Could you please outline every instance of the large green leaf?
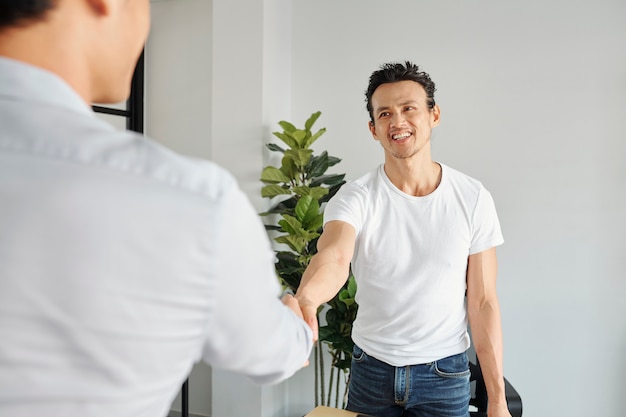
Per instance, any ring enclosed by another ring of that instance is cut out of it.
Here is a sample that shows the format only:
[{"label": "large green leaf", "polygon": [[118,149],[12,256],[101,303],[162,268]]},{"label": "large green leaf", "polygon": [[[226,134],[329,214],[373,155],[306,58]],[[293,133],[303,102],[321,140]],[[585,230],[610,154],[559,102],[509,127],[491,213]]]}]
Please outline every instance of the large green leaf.
[{"label": "large green leaf", "polygon": [[353,275],[350,275],[348,282],[347,289],[349,293],[349,295],[353,298],[355,297],[357,289],[357,286],[356,281]]},{"label": "large green leaf", "polygon": [[[335,298],[335,302],[332,305],[333,309],[331,310],[334,311],[339,315],[344,315],[346,314],[348,310],[348,306],[340,299],[340,295],[338,293]],[[336,323],[337,326],[340,323]]]},{"label": "large green leaf", "polygon": [[296,166],[301,167],[305,167],[309,161],[313,152],[313,149],[290,149],[285,151],[285,157],[290,159],[294,162]]},{"label": "large green leaf", "polygon": [[305,247],[307,243],[306,239],[300,236],[288,235],[284,235],[275,238],[274,240],[279,243],[285,244],[289,246],[293,250],[296,252],[301,253]]},{"label": "large green leaf", "polygon": [[303,147],[307,148],[311,146],[318,138],[326,132],[326,128],[323,128],[321,129],[313,135],[307,138],[306,142],[304,142]]},{"label": "large green leaf", "polygon": [[293,191],[297,194],[303,196],[312,196],[315,200],[319,200],[329,192],[329,189],[324,187],[315,187],[301,186],[299,187],[293,187]]},{"label": "large green leaf", "polygon": [[304,130],[295,130],[295,131],[291,133],[292,137],[295,139],[298,144],[299,148],[305,149],[304,148],[306,147],[304,145],[306,141],[307,136],[307,132]]},{"label": "large green leaf", "polygon": [[330,327],[338,326],[338,318],[339,320],[338,311],[335,309],[329,309],[326,313],[325,317],[327,322],[327,326]]},{"label": "large green leaf", "polygon": [[301,222],[296,218],[292,216],[288,215],[282,215],[283,219],[278,222],[279,224],[285,232],[291,235],[301,235],[300,231],[304,229],[303,228]]},{"label": "large green leaf", "polygon": [[302,197],[298,202],[295,209],[296,218],[303,224],[311,221],[318,215],[320,211],[320,207],[318,201],[311,196],[307,195]]},{"label": "large green leaf", "polygon": [[305,222],[303,225],[304,228],[310,231],[315,231],[319,230],[322,226],[324,217],[322,213],[321,213],[309,221]]},{"label": "large green leaf", "polygon": [[293,266],[297,265],[296,256],[293,252],[285,251],[276,251],[276,257],[278,261],[281,265],[289,265]]},{"label": "large green leaf", "polygon": [[297,255],[290,251],[277,251],[276,254],[277,261],[275,265],[277,270],[281,273],[291,273],[297,270],[303,271],[297,260]]},{"label": "large green leaf", "polygon": [[292,290],[296,291],[299,286],[304,269],[304,268],[299,262],[295,253],[291,251],[277,251],[276,254],[277,261],[275,265],[276,270],[283,283],[290,287]]},{"label": "large green leaf", "polygon": [[[321,213],[320,206],[316,199],[310,195],[308,195],[301,198],[296,206],[295,214],[297,220],[300,224],[301,227],[310,232],[314,232],[314,235],[310,235],[310,239],[319,236],[319,229],[321,228],[324,221],[324,214]],[[282,216],[286,218],[286,215]]]},{"label": "large green leaf", "polygon": [[348,307],[354,304],[355,302],[354,298],[352,297],[347,289],[344,289],[339,292],[339,300],[343,302]]},{"label": "large green leaf", "polygon": [[270,198],[275,197],[279,195],[289,195],[292,193],[289,189],[281,187],[281,186],[273,184],[272,184],[264,186],[261,190],[261,194],[263,198]]},{"label": "large green leaf", "polygon": [[286,233],[304,238],[307,242],[320,236],[316,229],[311,231],[305,229],[300,221],[294,217],[286,214],[284,214],[282,219],[278,222],[281,227]]},{"label": "large green leaf", "polygon": [[328,159],[329,167],[331,167],[341,162],[341,159],[336,157],[330,156],[328,156]]},{"label": "large green leaf", "polygon": [[306,171],[310,179],[315,178],[320,176],[324,174],[329,167],[328,154],[325,150],[320,155],[312,157],[306,167]]},{"label": "large green leaf", "polygon": [[328,194],[319,199],[320,204],[327,202],[334,196],[345,182],[346,181],[342,181],[342,182],[336,185],[330,186]]},{"label": "large green leaf", "polygon": [[290,178],[284,174],[281,170],[272,166],[268,166],[263,169],[261,177],[261,181],[267,184],[289,183]]},{"label": "large green leaf", "polygon": [[318,337],[320,341],[327,341],[329,337],[331,337],[332,332],[331,328],[330,330],[327,326],[320,326],[318,330]]},{"label": "large green leaf", "polygon": [[298,177],[298,172],[299,174],[298,168],[295,163],[292,157],[286,154],[281,161],[281,166],[280,170],[285,176],[289,177],[291,181],[295,181]]},{"label": "large green leaf", "polygon": [[305,129],[308,131],[310,131],[312,127],[319,117],[320,117],[321,113],[322,112],[318,111],[314,113],[313,113],[305,123]]},{"label": "large green leaf", "polygon": [[328,175],[324,175],[316,178],[311,181],[310,186],[318,186],[323,184],[331,186],[336,185],[342,182],[346,174],[330,174]]},{"label": "large green leaf", "polygon": [[298,144],[296,140],[287,134],[286,133],[278,132],[273,132],[273,135],[277,137],[291,148],[295,149],[298,148]]},{"label": "large green leaf", "polygon": [[311,187],[310,190],[311,191],[311,195],[314,199],[319,201],[321,198],[328,194],[329,190],[328,188],[322,187]]},{"label": "large green leaf", "polygon": [[279,121],[278,124],[282,127],[285,132],[289,132],[290,133],[296,130],[296,127],[292,124],[286,121]]}]

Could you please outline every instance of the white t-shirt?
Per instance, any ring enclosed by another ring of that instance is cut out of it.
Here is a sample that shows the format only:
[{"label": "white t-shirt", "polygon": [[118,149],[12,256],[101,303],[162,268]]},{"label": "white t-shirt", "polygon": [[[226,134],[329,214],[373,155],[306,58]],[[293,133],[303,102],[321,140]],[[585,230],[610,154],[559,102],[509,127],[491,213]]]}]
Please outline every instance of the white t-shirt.
[{"label": "white t-shirt", "polygon": [[359,307],[352,334],[354,342],[370,355],[395,366],[425,363],[465,351],[469,346],[465,301],[466,275],[468,256],[501,244],[503,239],[491,194],[476,180],[442,164],[441,184],[428,196],[418,197],[405,194],[392,184],[381,166],[357,180],[344,185],[325,207],[325,222],[339,220],[352,225],[357,232],[352,268],[357,284],[356,300]]},{"label": "white t-shirt", "polygon": [[164,417],[194,363],[203,359],[213,367],[236,371],[260,383],[277,382],[295,373],[307,359],[313,342],[309,327],[278,300],[279,288],[273,264],[275,257],[257,213],[230,174],[210,162],[182,157],[135,133],[117,131],[96,116],[69,86],[50,72],[0,57],[0,416]]}]

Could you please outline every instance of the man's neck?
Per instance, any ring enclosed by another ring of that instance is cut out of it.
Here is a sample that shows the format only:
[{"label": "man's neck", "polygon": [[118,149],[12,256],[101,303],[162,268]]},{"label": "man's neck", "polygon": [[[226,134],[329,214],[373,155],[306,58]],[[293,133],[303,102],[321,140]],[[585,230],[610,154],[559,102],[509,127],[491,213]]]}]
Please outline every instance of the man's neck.
[{"label": "man's neck", "polygon": [[425,196],[432,193],[438,187],[441,180],[442,170],[441,165],[435,162],[429,157],[416,157],[403,159],[391,158],[387,158],[384,165],[385,172],[392,183],[400,190],[407,194],[415,196]]},{"label": "man's neck", "polygon": [[49,30],[45,23],[36,23],[31,26],[23,28],[9,28],[0,32],[0,56],[23,62],[46,70],[56,74],[67,82],[87,103],[91,102],[90,97],[91,93],[90,84],[85,76],[87,74],[84,60],[78,58],[80,54],[76,53],[78,45],[72,37],[63,37],[63,32]]}]

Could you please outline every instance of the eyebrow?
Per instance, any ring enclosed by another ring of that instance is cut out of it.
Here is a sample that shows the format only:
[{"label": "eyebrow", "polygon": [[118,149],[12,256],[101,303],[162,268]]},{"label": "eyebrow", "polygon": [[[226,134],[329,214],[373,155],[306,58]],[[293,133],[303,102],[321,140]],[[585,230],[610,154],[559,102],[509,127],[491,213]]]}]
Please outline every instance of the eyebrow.
[{"label": "eyebrow", "polygon": [[[419,103],[415,100],[408,100],[401,103],[400,102],[400,106],[405,106],[409,104],[417,105]],[[382,111],[391,109],[390,108],[390,106],[383,106],[375,109],[375,113],[378,114]]]}]

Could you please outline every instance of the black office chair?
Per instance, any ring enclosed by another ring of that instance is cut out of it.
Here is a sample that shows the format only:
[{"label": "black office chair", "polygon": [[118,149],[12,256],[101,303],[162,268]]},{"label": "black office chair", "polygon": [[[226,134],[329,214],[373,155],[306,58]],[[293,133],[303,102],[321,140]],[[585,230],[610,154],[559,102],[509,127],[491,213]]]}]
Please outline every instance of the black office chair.
[{"label": "black office chair", "polygon": [[[470,355],[470,380],[472,387],[472,395],[470,401],[470,406],[473,406],[478,410],[469,412],[471,417],[487,417],[487,407],[488,401],[486,389],[482,373],[478,359],[475,355]],[[513,386],[509,382],[506,378],[504,378],[505,386],[505,393],[509,411],[513,417],[522,417],[522,401],[520,396]]]}]

